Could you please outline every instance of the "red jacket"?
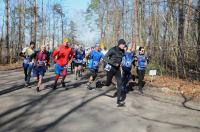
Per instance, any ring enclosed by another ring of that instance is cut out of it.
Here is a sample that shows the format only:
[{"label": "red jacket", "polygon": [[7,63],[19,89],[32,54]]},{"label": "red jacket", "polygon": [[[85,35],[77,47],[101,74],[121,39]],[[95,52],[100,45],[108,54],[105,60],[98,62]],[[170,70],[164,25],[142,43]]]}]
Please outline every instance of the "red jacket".
[{"label": "red jacket", "polygon": [[47,61],[48,62],[49,61],[49,57],[45,51],[44,52],[40,51],[36,54],[36,61]]},{"label": "red jacket", "polygon": [[[59,64],[61,66],[66,66],[64,65],[68,64],[69,57],[72,61],[74,57],[74,54],[71,48],[69,47],[65,47],[65,45],[61,44],[63,45],[61,45],[55,50],[54,51],[52,55],[52,56],[58,65]],[[56,57],[57,55],[57,59]]]}]

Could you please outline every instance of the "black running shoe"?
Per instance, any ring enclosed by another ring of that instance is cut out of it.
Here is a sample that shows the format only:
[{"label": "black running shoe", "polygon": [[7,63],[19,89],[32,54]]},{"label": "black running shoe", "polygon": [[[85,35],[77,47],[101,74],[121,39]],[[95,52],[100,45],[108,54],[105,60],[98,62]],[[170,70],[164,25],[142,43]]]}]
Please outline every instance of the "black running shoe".
[{"label": "black running shoe", "polygon": [[64,81],[61,81],[62,87],[65,87],[66,86]]},{"label": "black running shoe", "polygon": [[121,107],[125,106],[125,102],[123,101],[121,101],[117,103],[118,108],[119,107]]},{"label": "black running shoe", "polygon": [[53,86],[53,90],[56,90],[57,86],[57,84],[54,84]]},{"label": "black running shoe", "polygon": [[87,83],[87,88],[90,90],[94,89],[90,86],[90,83]]},{"label": "black running shoe", "polygon": [[37,87],[36,90],[38,92],[40,92],[39,87]]},{"label": "black running shoe", "polygon": [[103,87],[103,83],[101,81],[97,81],[96,84],[96,88],[102,88]]}]

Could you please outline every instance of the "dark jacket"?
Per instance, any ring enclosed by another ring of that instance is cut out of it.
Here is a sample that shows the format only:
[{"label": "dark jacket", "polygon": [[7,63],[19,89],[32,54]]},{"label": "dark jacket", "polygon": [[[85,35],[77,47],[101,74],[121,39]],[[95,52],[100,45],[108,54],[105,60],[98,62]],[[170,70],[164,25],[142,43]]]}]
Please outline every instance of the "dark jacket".
[{"label": "dark jacket", "polygon": [[119,67],[121,65],[123,54],[124,56],[124,50],[120,49],[118,46],[114,46],[116,47],[111,48],[106,54],[103,59],[104,61],[111,65],[115,67]]}]

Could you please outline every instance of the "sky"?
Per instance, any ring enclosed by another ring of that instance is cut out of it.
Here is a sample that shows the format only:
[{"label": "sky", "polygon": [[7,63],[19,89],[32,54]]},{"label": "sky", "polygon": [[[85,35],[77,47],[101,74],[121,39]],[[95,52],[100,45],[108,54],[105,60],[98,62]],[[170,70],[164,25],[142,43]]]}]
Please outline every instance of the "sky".
[{"label": "sky", "polygon": [[77,32],[78,40],[82,41],[84,45],[89,46],[91,46],[98,42],[99,33],[97,27],[92,27],[96,30],[92,31],[89,29],[87,23],[85,20],[85,12],[87,8],[89,3],[90,3],[90,0],[61,0],[61,3],[64,8],[64,12],[66,12],[68,17],[69,17],[69,20],[73,20],[76,23],[77,27]]},{"label": "sky", "polygon": [[[77,32],[78,40],[83,42],[85,46],[90,45],[92,45],[97,42],[99,34],[97,27],[92,27],[96,30],[92,31],[89,30],[86,20],[85,22],[85,16],[84,12],[85,12],[87,8],[89,3],[90,3],[90,0],[50,0],[51,1],[57,2],[61,3],[62,7],[63,7],[65,15],[66,15],[69,21],[73,20],[76,23],[77,27]],[[4,14],[5,16],[5,5],[3,0],[0,0],[0,17],[1,21],[3,17]],[[44,0],[44,2],[48,2],[49,0]],[[41,2],[41,0],[37,0],[37,2]],[[0,20],[0,25],[2,24],[2,20],[1,22]]]}]

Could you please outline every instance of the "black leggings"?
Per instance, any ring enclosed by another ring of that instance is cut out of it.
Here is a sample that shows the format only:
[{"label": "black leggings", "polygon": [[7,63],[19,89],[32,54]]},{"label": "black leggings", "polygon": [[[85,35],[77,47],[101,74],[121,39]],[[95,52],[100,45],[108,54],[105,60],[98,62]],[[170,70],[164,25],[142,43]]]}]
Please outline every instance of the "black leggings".
[{"label": "black leggings", "polygon": [[126,98],[126,94],[122,87],[122,79],[121,72],[120,68],[118,68],[112,67],[110,71],[107,72],[107,79],[104,83],[104,85],[109,86],[111,85],[113,76],[115,76],[117,83],[117,103],[121,102],[119,101],[124,101]]},{"label": "black leggings", "polygon": [[138,82],[139,88],[141,91],[144,86],[144,80],[143,82],[145,74],[145,70],[141,70],[137,69],[138,78]]}]

